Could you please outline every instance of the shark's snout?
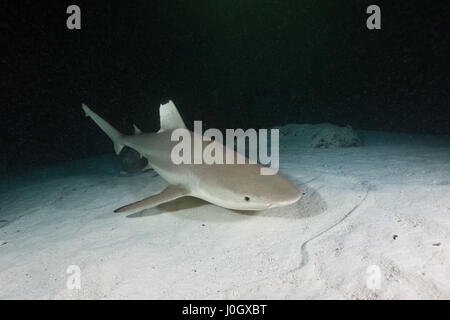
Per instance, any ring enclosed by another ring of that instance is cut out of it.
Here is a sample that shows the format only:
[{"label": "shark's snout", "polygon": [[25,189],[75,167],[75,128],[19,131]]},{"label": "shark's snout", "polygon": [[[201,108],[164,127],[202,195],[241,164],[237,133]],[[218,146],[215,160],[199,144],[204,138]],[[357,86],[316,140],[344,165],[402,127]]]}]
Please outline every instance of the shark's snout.
[{"label": "shark's snout", "polygon": [[296,202],[301,198],[302,194],[300,191],[299,193],[293,196],[285,198],[285,199],[274,202],[269,205],[269,208],[281,207],[285,206],[290,205]]},{"label": "shark's snout", "polygon": [[276,191],[273,192],[273,198],[274,201],[271,202],[271,207],[280,207],[290,205],[296,202],[301,198],[303,194],[298,188],[298,187],[290,182],[289,182],[284,185],[284,188],[280,188]]}]

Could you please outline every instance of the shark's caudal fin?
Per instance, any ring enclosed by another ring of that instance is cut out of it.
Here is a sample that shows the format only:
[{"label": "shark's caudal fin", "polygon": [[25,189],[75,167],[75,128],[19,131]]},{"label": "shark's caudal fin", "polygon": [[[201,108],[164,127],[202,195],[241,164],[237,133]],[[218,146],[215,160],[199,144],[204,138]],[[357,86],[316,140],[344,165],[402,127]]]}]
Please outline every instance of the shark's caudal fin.
[{"label": "shark's caudal fin", "polygon": [[124,136],[118,131],[114,128],[107,122],[94,112],[87,106],[84,104],[82,104],[82,108],[85,112],[86,116],[88,116],[106,133],[113,142],[114,143],[114,147],[116,154],[119,154],[122,149],[124,146],[120,141],[120,137]]},{"label": "shark's caudal fin", "polygon": [[167,102],[161,103],[160,108],[160,130],[157,132],[169,131],[181,128],[187,129],[187,128],[176,107],[172,101],[168,100]]}]

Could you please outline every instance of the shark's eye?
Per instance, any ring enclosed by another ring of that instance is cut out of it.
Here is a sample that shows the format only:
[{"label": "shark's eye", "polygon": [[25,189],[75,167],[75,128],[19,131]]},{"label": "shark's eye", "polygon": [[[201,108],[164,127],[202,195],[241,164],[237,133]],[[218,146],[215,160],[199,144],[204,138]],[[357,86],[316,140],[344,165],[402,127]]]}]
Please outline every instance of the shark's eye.
[{"label": "shark's eye", "polygon": [[246,195],[244,199],[246,199],[244,200],[248,202],[249,200],[250,202],[250,198],[247,196]]}]

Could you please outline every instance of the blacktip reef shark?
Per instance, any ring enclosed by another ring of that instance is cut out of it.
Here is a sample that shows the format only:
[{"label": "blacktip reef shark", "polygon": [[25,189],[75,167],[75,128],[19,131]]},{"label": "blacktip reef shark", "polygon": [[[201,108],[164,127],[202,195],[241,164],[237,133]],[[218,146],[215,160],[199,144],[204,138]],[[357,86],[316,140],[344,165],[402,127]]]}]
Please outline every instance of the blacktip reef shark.
[{"label": "blacktip reef shark", "polygon": [[[171,158],[171,152],[176,142],[171,140],[171,135],[174,130],[181,128],[187,129],[173,101],[169,100],[161,103],[160,108],[160,130],[155,133],[143,133],[134,125],[135,135],[123,135],[83,103],[82,108],[87,116],[91,118],[109,137],[113,141],[116,154],[119,154],[123,147],[127,146],[135,150],[148,160],[149,164],[169,185],[161,192],[117,209],[113,212],[120,212],[156,206],[184,196],[196,197],[221,207],[237,210],[260,210],[292,204],[299,200],[302,194],[296,185],[280,174],[264,175],[260,174],[262,166],[258,163],[232,164],[182,164],[174,164]],[[214,140],[203,143],[219,143]],[[189,131],[190,135],[194,135],[193,131]]]}]

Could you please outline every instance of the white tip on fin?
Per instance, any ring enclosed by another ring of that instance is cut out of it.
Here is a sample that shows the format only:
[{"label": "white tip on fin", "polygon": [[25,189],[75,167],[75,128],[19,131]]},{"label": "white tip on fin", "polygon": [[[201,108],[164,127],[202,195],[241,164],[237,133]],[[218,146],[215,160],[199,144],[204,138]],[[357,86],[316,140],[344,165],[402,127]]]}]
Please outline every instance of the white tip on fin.
[{"label": "white tip on fin", "polygon": [[157,132],[169,131],[181,128],[187,129],[187,128],[176,107],[170,99],[167,103],[160,105],[160,123],[161,129]]},{"label": "white tip on fin", "polygon": [[135,135],[140,134],[142,134],[142,131],[134,124],[133,123],[134,131]]}]

